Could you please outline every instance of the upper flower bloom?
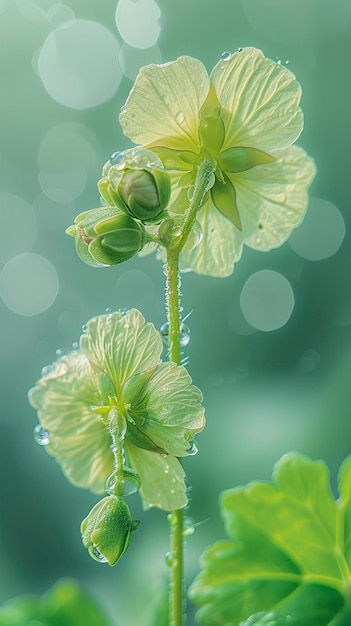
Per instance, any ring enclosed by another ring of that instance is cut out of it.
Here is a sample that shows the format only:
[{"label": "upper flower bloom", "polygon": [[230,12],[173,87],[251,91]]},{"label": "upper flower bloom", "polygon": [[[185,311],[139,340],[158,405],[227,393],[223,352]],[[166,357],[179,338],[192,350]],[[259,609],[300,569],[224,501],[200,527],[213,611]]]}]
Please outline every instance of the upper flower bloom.
[{"label": "upper flower bloom", "polygon": [[303,116],[299,105],[301,89],[293,74],[285,67],[265,58],[261,51],[251,48],[245,48],[222,59],[209,75],[201,62],[191,57],[181,57],[176,61],[162,65],[150,65],[141,69],[125,105],[121,110],[120,121],[125,134],[134,142],[158,154],[171,176],[172,186],[170,209],[173,213],[183,214],[188,202],[189,189],[194,182],[198,164],[203,158],[210,157],[216,162],[215,175],[198,217],[203,233],[201,243],[191,251],[182,253],[182,268],[213,276],[228,276],[233,270],[233,265],[241,256],[243,243],[253,248],[266,251],[282,244],[304,217],[308,202],[307,190],[315,174],[314,162],[302,149],[292,145],[300,135],[303,127]]},{"label": "upper flower bloom", "polygon": [[30,403],[37,410],[41,424],[50,432],[50,442],[45,449],[56,458],[70,481],[77,486],[86,487],[97,493],[103,493],[106,489],[105,482],[114,469],[109,415],[120,415],[126,427],[124,443],[127,461],[141,478],[141,493],[145,507],[156,506],[166,510],[181,508],[187,504],[183,469],[177,458],[188,455],[192,450],[191,440],[204,426],[204,410],[201,404],[202,395],[198,388],[191,384],[191,379],[184,367],[169,363],[161,363],[162,339],[152,324],[146,323],[140,312],[132,310],[126,314],[119,312],[94,318],[88,322],[86,331],[80,338],[80,350],[73,351],[56,362],[50,371],[29,392]]}]

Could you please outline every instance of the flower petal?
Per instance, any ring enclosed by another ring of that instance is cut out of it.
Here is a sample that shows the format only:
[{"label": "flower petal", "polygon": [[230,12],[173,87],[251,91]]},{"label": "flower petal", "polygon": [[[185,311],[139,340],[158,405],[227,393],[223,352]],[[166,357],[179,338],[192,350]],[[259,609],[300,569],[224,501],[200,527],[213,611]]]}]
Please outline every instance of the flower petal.
[{"label": "flower petal", "polygon": [[113,383],[118,396],[120,395],[124,382],[130,377],[156,366],[159,362],[163,347],[161,338],[159,334],[151,323],[146,323],[144,318],[139,311],[133,309],[125,314],[119,311],[114,313],[93,318],[88,322],[86,333],[81,336],[80,342],[81,348],[91,363],[107,374]]},{"label": "flower petal", "polygon": [[187,503],[186,488],[184,480],[185,474],[180,462],[174,457],[170,455],[166,456],[134,446],[133,444],[126,442],[126,448],[130,463],[141,478],[141,493],[145,509],[155,506],[167,511],[183,508]]},{"label": "flower petal", "polygon": [[221,116],[224,122],[226,131],[225,138],[222,150],[237,146],[253,147],[266,151],[281,149],[288,147],[297,139],[303,129],[303,117],[299,104],[301,93],[300,85],[296,80],[294,74],[285,67],[265,57],[261,51],[254,48],[246,48],[235,53],[227,60],[222,60],[216,65],[211,74],[211,79],[216,89],[221,106]]},{"label": "flower petal", "polygon": [[50,443],[46,448],[47,452],[56,458],[69,480],[76,486],[89,488],[96,493],[103,493],[106,478],[113,471],[113,458],[110,448],[111,441],[108,430],[104,425],[99,416],[91,407],[100,403],[91,375],[91,368],[87,359],[79,350],[70,353],[55,363],[51,372],[40,380],[29,392],[29,400],[32,406],[37,409],[39,418],[43,426],[49,430],[50,436]]},{"label": "flower petal", "polygon": [[189,450],[190,442],[198,432],[204,428],[205,423],[204,410],[202,404],[202,394],[199,389],[192,384],[192,380],[185,368],[171,363],[161,363],[148,381],[135,409],[131,414],[137,424],[141,423],[140,428],[154,442],[168,453],[177,457],[187,455]]},{"label": "flower petal", "polygon": [[239,174],[228,174],[236,190],[237,202],[242,222],[244,243],[254,249],[266,251],[279,246],[288,238],[294,228],[300,224],[304,217],[308,204],[308,188],[312,181],[316,171],[314,162],[300,147],[294,146],[276,155],[276,159],[274,163],[257,166]]},{"label": "flower petal", "polygon": [[242,233],[225,217],[217,210],[212,201],[211,196],[199,212],[197,218],[202,228],[203,236],[198,246],[189,252],[182,251],[180,259],[180,266],[183,271],[193,271],[199,274],[217,277],[225,277],[230,275],[233,271],[234,263],[240,259],[242,252]]},{"label": "flower petal", "polygon": [[134,85],[121,112],[119,119],[124,133],[135,143],[157,145],[175,149],[198,151],[198,119],[199,111],[208,93],[210,84],[207,72],[203,64],[199,61],[191,57],[183,56],[172,62],[159,65],[149,65],[141,68]]}]

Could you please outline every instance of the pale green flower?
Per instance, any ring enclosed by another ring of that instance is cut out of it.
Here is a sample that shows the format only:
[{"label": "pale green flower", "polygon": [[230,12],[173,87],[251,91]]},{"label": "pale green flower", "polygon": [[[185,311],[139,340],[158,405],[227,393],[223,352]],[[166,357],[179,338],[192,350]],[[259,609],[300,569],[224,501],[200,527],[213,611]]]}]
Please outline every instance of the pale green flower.
[{"label": "pale green flower", "polygon": [[301,89],[293,74],[285,67],[266,58],[261,51],[253,48],[245,48],[221,59],[209,75],[201,62],[191,57],[181,57],[176,61],[160,65],[149,65],[141,69],[125,105],[121,110],[120,121],[125,134],[134,142],[158,154],[171,176],[172,184],[170,212],[182,214],[186,208],[199,161],[205,157],[213,157],[217,166],[213,183],[197,216],[204,235],[200,244],[191,251],[182,253],[182,268],[213,276],[228,276],[233,270],[233,265],[241,256],[244,243],[251,248],[264,251],[280,246],[303,219],[308,203],[307,191],[315,174],[314,162],[301,148],[291,145],[298,139],[303,127],[303,116],[299,105]]},{"label": "pale green flower", "polygon": [[132,310],[127,313],[117,312],[96,317],[90,320],[80,340],[80,349],[67,354],[56,362],[49,373],[42,377],[29,393],[30,404],[37,410],[41,424],[50,432],[50,443],[45,448],[58,461],[69,480],[77,486],[89,488],[96,493],[104,493],[106,479],[113,471],[113,455],[111,449],[111,437],[108,427],[108,412],[113,409],[124,415],[127,425],[125,440],[126,460],[141,478],[141,493],[145,507],[156,506],[166,510],[181,508],[187,504],[184,472],[178,458],[192,453],[192,441],[195,435],[203,429],[205,421],[201,390],[191,384],[191,379],[185,368],[170,362],[161,363],[162,339],[152,324],[146,322],[139,311]]}]

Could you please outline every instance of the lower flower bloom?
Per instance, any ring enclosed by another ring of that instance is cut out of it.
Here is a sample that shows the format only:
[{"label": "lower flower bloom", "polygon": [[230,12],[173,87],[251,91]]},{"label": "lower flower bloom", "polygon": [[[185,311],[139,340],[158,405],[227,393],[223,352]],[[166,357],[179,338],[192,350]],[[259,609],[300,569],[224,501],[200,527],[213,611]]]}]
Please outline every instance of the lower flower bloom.
[{"label": "lower flower bloom", "polygon": [[192,382],[185,368],[170,362],[161,363],[162,339],[152,324],[146,323],[140,312],[134,309],[125,314],[120,312],[99,316],[90,320],[80,340],[80,348],[59,359],[29,392],[29,401],[37,411],[42,426],[49,431],[50,442],[45,449],[58,461],[67,477],[76,486],[88,488],[97,494],[106,491],[105,481],[115,469],[109,421],[111,411],[122,416],[126,427],[123,437],[126,460],[140,477],[141,486],[140,491],[145,509],[154,505],[167,511],[184,507],[187,503],[183,469],[178,459],[191,453],[193,437],[203,429],[205,422],[201,391]]}]

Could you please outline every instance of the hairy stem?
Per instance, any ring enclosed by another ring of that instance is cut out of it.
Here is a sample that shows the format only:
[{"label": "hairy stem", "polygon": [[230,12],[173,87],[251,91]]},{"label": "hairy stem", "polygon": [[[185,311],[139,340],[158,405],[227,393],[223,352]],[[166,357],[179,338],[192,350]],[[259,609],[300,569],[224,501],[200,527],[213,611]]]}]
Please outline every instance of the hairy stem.
[{"label": "hairy stem", "polygon": [[[205,158],[199,164],[192,197],[182,225],[181,235],[174,247],[170,246],[167,251],[166,273],[167,277],[166,292],[166,301],[169,329],[169,359],[179,366],[181,357],[180,333],[181,329],[180,308],[180,298],[179,255],[193,227],[197,212],[201,207],[213,173],[215,168],[215,164],[212,159]],[[185,610],[183,562],[183,538],[184,524],[183,509],[172,511],[169,517],[171,528],[171,544],[170,561],[171,573],[169,599],[169,626],[182,626]]]}]

